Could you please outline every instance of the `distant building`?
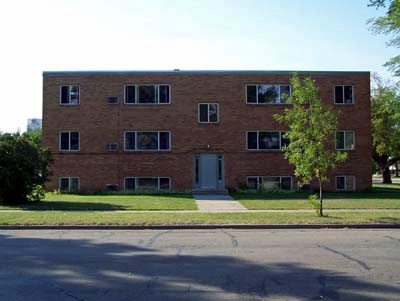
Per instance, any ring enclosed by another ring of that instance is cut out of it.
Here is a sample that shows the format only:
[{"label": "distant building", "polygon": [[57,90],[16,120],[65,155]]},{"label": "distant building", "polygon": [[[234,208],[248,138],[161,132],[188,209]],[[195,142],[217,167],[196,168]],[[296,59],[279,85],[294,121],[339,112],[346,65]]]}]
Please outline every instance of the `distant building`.
[{"label": "distant building", "polygon": [[42,127],[42,119],[36,118],[31,118],[33,119],[28,119],[27,124],[27,132],[29,132],[33,131],[37,129],[41,129]]}]

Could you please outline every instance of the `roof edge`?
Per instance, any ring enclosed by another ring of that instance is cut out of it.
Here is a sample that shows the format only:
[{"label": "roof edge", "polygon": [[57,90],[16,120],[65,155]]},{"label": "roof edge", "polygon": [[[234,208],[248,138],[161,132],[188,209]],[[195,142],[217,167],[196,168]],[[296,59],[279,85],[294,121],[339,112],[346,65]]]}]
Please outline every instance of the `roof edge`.
[{"label": "roof edge", "polygon": [[296,70],[185,70],[176,69],[172,70],[82,70],[60,71],[43,71],[43,76],[54,75],[108,75],[151,74],[290,74],[294,73],[303,74],[318,74],[341,75],[370,75],[370,71],[318,71]]}]

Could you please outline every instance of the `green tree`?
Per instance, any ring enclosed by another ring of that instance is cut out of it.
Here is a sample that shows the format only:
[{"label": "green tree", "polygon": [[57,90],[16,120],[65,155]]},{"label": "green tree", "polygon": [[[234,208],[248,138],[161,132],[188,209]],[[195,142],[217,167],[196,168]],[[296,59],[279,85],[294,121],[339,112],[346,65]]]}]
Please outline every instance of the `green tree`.
[{"label": "green tree", "polygon": [[47,150],[42,148],[40,144],[41,135],[17,134],[4,134],[0,135],[0,201],[7,203],[22,203],[31,200],[40,200],[43,196],[43,187],[50,174],[49,166],[52,162],[52,158],[51,153]]},{"label": "green tree", "polygon": [[[391,37],[387,45],[392,46],[399,48],[400,46],[400,0],[370,0],[369,6],[379,8],[388,8],[384,16],[382,16],[368,20],[368,22],[371,26],[370,29],[373,33],[377,34],[381,34],[390,35]],[[384,65],[397,76],[400,76],[400,55],[395,56],[388,60]]]},{"label": "green tree", "polygon": [[324,105],[320,98],[318,89],[311,78],[300,79],[297,75],[293,75],[291,80],[292,90],[292,95],[289,99],[292,105],[290,108],[286,108],[283,114],[274,116],[276,120],[290,128],[285,137],[290,139],[290,143],[283,150],[285,158],[295,167],[295,175],[301,179],[304,183],[311,183],[314,178],[319,182],[319,200],[318,215],[323,217],[323,183],[328,181],[327,175],[330,170],[335,168],[336,164],[345,160],[348,154],[341,152],[337,152],[334,150],[337,122],[337,117],[332,108]]},{"label": "green tree", "polygon": [[398,85],[383,82],[377,75],[373,75],[373,82],[371,92],[371,110],[372,140],[372,155],[374,160],[378,165],[383,177],[383,183],[392,183],[389,167],[390,166],[398,162],[400,158],[400,93]]}]

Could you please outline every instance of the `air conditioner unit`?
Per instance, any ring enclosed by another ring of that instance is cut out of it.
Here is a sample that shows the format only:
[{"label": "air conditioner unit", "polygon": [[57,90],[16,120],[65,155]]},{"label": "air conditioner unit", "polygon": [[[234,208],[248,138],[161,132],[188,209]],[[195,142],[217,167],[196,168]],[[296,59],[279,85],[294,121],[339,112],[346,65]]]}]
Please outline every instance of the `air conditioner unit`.
[{"label": "air conditioner unit", "polygon": [[119,98],[115,96],[111,96],[107,97],[107,103],[110,104],[118,104],[119,102]]},{"label": "air conditioner unit", "polygon": [[118,143],[114,143],[116,142],[107,144],[107,151],[117,151],[118,149]]},{"label": "air conditioner unit", "polygon": [[119,189],[119,185],[117,184],[106,184],[106,191],[118,191]]}]

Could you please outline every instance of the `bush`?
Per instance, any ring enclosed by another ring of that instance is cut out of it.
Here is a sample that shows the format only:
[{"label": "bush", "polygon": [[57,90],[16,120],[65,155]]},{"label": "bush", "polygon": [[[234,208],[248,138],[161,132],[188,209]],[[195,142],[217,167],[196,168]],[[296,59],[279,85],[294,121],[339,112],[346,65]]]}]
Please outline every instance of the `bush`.
[{"label": "bush", "polygon": [[18,133],[16,134],[4,134],[0,135],[0,200],[5,203],[23,203],[32,200],[40,200],[44,195],[43,187],[45,183],[50,175],[49,166],[53,162],[51,154],[48,150],[42,148],[40,144],[41,136],[26,134],[21,135]]},{"label": "bush", "polygon": [[317,215],[319,215],[320,211],[320,204],[319,199],[317,194],[312,194],[308,196],[308,198],[310,201],[313,208],[314,209],[315,209]]}]

